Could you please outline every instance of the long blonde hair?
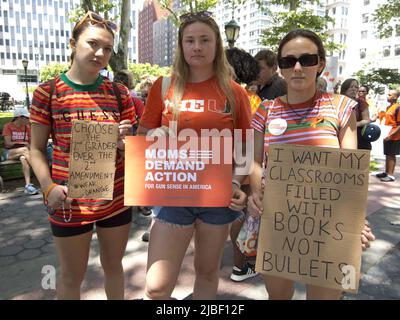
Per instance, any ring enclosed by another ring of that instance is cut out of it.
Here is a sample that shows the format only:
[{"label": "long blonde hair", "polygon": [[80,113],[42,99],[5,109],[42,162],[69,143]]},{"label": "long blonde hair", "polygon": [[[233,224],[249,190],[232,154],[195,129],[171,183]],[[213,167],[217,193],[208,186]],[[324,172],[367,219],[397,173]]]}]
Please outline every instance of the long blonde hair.
[{"label": "long blonde hair", "polygon": [[234,125],[236,125],[236,107],[236,103],[232,86],[232,81],[234,78],[234,71],[227,59],[224,50],[221,37],[218,26],[214,20],[210,17],[197,17],[184,22],[180,25],[178,36],[178,46],[176,52],[172,73],[173,89],[173,119],[178,122],[179,116],[179,107],[184,91],[186,82],[188,81],[189,75],[189,66],[184,57],[182,43],[184,29],[191,24],[197,22],[204,23],[212,29],[216,38],[216,49],[214,61],[214,73],[216,76],[219,84],[229,103]]}]

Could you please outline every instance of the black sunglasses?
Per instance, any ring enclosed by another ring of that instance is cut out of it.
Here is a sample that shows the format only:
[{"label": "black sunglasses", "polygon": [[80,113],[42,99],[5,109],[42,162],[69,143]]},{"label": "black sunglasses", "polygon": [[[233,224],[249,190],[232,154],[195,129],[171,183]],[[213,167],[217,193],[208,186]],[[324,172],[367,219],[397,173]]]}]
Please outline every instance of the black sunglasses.
[{"label": "black sunglasses", "polygon": [[278,59],[278,64],[281,70],[282,69],[286,69],[293,68],[296,64],[298,61],[302,67],[309,67],[317,65],[319,61],[319,57],[318,54],[304,54],[297,58],[293,56],[282,57]]},{"label": "black sunglasses", "polygon": [[208,19],[212,17],[212,12],[208,11],[200,11],[196,12],[190,12],[183,14],[179,17],[179,19],[181,23],[198,20],[204,19]]}]

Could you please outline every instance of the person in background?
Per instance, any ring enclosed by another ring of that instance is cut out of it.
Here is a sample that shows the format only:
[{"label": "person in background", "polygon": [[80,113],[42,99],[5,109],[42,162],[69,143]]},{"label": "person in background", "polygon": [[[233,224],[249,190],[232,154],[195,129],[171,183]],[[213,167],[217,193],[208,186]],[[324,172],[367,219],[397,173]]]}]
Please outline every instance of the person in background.
[{"label": "person in background", "polygon": [[360,149],[371,150],[372,148],[371,142],[365,140],[362,136],[362,127],[374,121],[370,119],[369,108],[367,101],[366,103],[365,95],[361,96],[358,96],[359,84],[357,80],[352,78],[348,78],[341,84],[340,94],[344,95],[356,101],[357,103],[355,110],[356,115],[357,137],[357,148]]},{"label": "person in background", "polygon": [[[259,64],[255,58],[245,51],[237,48],[225,49],[225,53],[229,63],[233,67],[236,77],[235,81],[239,84],[249,86],[256,80],[260,71]],[[230,237],[233,249],[233,260],[234,264],[230,278],[234,281],[239,282],[254,277],[258,274],[254,269],[254,263],[252,265],[240,250],[236,242],[237,238],[246,218],[247,210],[243,210],[243,213],[241,217],[233,222],[230,231]],[[251,114],[253,115],[259,107],[261,100],[256,93],[246,89],[247,94],[249,98],[251,109]],[[241,189],[248,195],[250,191],[248,179],[242,183]]]},{"label": "person in background", "polygon": [[[356,120],[353,111],[357,103],[349,98],[344,97],[336,102],[331,94],[319,92],[316,88],[317,78],[321,75],[326,63],[325,49],[319,36],[313,32],[305,29],[296,29],[291,31],[281,40],[278,50],[278,60],[280,69],[289,86],[285,95],[270,101],[263,101],[253,118],[252,126],[255,130],[255,158],[254,169],[250,175],[251,193],[248,199],[248,212],[254,216],[259,216],[263,214],[263,200],[264,188],[271,187],[262,185],[266,173],[263,169],[262,164],[268,162],[268,152],[271,144],[295,144],[354,149],[357,147],[356,134]],[[278,276],[263,275],[266,288],[271,300],[284,299],[291,299],[294,293],[294,281]],[[311,285],[306,285],[307,299],[339,299],[342,291]],[[367,226],[363,229],[360,244],[364,250],[369,246],[369,241],[374,238]],[[277,131],[270,130],[270,124],[274,119],[286,124],[284,129]],[[330,117],[334,121],[324,121],[318,125],[314,125],[319,117]]]},{"label": "person in background", "polygon": [[134,90],[134,86],[132,73],[128,70],[120,70],[115,74],[114,78],[114,82],[117,82],[122,84],[126,86],[129,90],[132,99],[134,104],[136,116],[137,116],[137,120],[139,120],[143,113],[144,109],[144,105],[141,99],[138,98]]},{"label": "person in background", "polygon": [[369,93],[370,90],[368,86],[366,85],[361,85],[359,88],[358,93],[358,97],[362,99],[363,97],[367,102],[367,103],[369,106],[369,112],[371,119],[375,119],[375,121],[378,117],[378,111],[376,106],[373,100],[370,98]]},{"label": "person in background", "polygon": [[396,165],[396,155],[400,155],[400,106],[398,102],[397,102],[400,95],[399,91],[395,90],[390,90],[388,96],[389,107],[386,112],[386,124],[392,127],[388,135],[384,140],[385,167],[385,172],[380,173],[376,175],[383,182],[391,182],[395,181],[394,173]]},{"label": "person in background", "polygon": [[263,100],[271,100],[286,93],[287,87],[286,81],[281,77],[279,75],[277,71],[278,67],[276,54],[270,50],[261,50],[255,55],[255,59],[259,62],[260,70],[257,81],[259,87],[257,93],[259,97]]},{"label": "person in background", "polygon": [[4,140],[4,145],[2,157],[2,161],[9,160],[15,160],[17,159],[21,161],[25,183],[24,192],[31,195],[34,195],[39,193],[38,189],[31,183],[31,169],[30,142],[31,130],[29,122],[29,117],[30,115],[27,109],[23,108],[17,108],[14,112],[14,117],[12,121],[4,126],[2,133]]},{"label": "person in background", "polygon": [[317,90],[323,93],[326,93],[327,91],[327,87],[328,83],[327,83],[326,79],[320,76],[319,78],[318,76],[317,83]]}]

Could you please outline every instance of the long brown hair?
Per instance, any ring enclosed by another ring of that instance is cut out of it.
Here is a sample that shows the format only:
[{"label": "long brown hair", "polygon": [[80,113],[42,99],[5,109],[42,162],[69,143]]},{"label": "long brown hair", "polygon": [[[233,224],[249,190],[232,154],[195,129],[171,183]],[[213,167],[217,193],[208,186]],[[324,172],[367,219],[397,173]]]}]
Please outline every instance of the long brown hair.
[{"label": "long brown hair", "polygon": [[232,81],[234,77],[234,72],[225,55],[222,40],[218,26],[214,20],[210,17],[198,16],[194,15],[190,20],[183,22],[180,26],[178,36],[178,45],[175,56],[172,73],[174,91],[173,92],[173,118],[176,122],[179,117],[179,105],[182,98],[186,82],[188,81],[189,75],[189,66],[184,57],[182,43],[183,37],[183,33],[186,27],[193,23],[198,22],[203,23],[210,27],[214,33],[216,38],[216,49],[214,61],[214,72],[219,84],[227,99],[231,108],[231,112],[235,125],[237,112],[235,112],[236,104],[232,86]]}]

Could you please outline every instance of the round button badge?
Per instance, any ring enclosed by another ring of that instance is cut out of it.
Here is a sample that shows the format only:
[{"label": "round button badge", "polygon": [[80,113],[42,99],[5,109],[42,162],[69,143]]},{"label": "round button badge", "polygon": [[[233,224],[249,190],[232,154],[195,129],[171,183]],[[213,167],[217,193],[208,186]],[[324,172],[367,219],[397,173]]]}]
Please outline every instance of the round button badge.
[{"label": "round button badge", "polygon": [[276,118],[278,119],[274,119],[269,123],[268,128],[268,129],[271,134],[276,136],[281,135],[285,132],[287,128],[287,124],[286,120],[281,118]]}]

